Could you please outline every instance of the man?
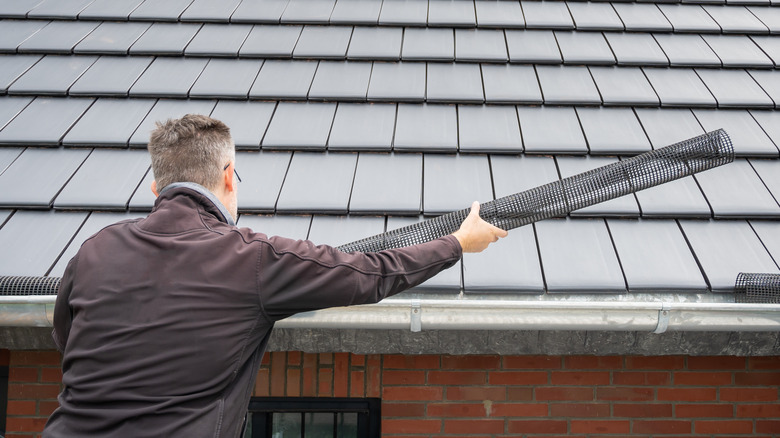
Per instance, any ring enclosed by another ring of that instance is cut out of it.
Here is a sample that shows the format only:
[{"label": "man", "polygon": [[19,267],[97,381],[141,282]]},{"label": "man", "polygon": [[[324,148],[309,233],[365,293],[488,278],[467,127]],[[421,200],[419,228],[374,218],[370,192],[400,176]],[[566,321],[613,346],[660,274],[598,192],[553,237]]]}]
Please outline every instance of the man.
[{"label": "man", "polygon": [[457,262],[464,251],[478,252],[507,233],[479,219],[477,203],[456,233],[425,244],[377,253],[344,253],[328,246],[264,235],[236,227],[237,189],[234,146],[227,125],[205,116],[191,115],[156,126],[149,144],[155,181],[151,188],[158,197],[153,210],[145,219],[125,221],[105,228],[87,240],[65,270],[55,307],[53,338],[63,354],[63,390],[59,397],[60,407],[51,415],[43,434],[49,437],[139,437],[144,436],[239,437],[256,374],[274,322],[299,312],[337,306],[372,303],[416,285]]}]

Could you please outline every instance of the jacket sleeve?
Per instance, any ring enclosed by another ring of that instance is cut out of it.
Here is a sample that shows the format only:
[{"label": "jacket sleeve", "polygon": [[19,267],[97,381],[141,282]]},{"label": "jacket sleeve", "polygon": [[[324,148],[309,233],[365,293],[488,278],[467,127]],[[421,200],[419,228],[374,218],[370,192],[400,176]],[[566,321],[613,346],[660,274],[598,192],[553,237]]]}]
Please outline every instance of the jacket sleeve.
[{"label": "jacket sleeve", "polygon": [[432,277],[444,269],[451,267],[460,259],[462,252],[460,245],[454,236],[446,236],[430,242],[403,248],[371,253],[345,253],[326,245],[317,246],[307,241],[298,241],[277,237],[268,238],[261,247],[258,269],[258,287],[264,311],[271,320],[278,320],[297,313],[325,308],[360,304],[373,303],[417,285]]},{"label": "jacket sleeve", "polygon": [[52,336],[57,348],[60,352],[64,352],[68,339],[72,321],[72,310],[69,303],[69,299],[73,284],[73,274],[78,256],[76,256],[69,261],[60,283],[55,304],[53,319],[53,327]]}]

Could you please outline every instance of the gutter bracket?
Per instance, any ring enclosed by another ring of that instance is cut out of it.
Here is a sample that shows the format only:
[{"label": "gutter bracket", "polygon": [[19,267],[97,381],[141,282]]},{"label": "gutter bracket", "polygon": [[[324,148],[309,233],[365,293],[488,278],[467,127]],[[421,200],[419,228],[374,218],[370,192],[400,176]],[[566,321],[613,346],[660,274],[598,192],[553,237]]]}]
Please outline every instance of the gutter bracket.
[{"label": "gutter bracket", "polygon": [[420,301],[415,299],[411,303],[411,310],[410,317],[411,321],[410,328],[411,332],[421,332],[421,305]]},{"label": "gutter bracket", "polygon": [[656,327],[653,333],[657,334],[661,334],[666,332],[669,324],[670,316],[670,308],[669,303],[662,303],[662,308],[658,312],[658,322]]}]

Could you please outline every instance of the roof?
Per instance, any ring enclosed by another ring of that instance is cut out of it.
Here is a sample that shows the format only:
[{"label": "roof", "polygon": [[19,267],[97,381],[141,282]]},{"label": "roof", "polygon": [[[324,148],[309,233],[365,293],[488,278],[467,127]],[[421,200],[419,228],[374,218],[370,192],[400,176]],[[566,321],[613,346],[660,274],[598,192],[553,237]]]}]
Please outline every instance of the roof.
[{"label": "roof", "polygon": [[[148,213],[154,201],[149,186],[153,177],[145,147],[155,121],[190,113],[206,114],[228,123],[237,145],[237,167],[241,177],[238,224],[262,232],[338,245],[464,207],[514,193],[723,127],[734,141],[736,163],[518,229],[482,255],[467,255],[460,264],[391,302],[354,314],[306,315],[288,322],[290,327],[380,327],[356,321],[375,311],[377,321],[391,321],[387,308],[399,313],[396,328],[416,324],[409,308],[422,305],[425,317],[479,302],[491,322],[502,307],[542,312],[576,306],[597,319],[628,306],[648,318],[635,326],[636,315],[599,325],[554,324],[555,317],[533,323],[512,314],[495,329],[688,330],[683,310],[664,326],[662,309],[700,304],[720,318],[724,308],[755,323],[697,321],[700,330],[780,330],[780,313],[776,307],[728,307],[738,272],[780,273],[780,93],[780,9],[771,0],[651,2],[440,0],[30,0],[0,3],[0,249],[0,276],[59,276],[82,241],[108,223]],[[422,329],[437,327],[433,319],[422,319]]]}]

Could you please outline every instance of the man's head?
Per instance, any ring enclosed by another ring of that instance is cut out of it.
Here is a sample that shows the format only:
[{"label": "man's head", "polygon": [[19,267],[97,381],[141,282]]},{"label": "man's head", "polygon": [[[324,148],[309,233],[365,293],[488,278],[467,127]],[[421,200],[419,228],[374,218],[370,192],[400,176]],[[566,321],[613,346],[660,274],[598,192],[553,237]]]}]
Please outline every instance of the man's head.
[{"label": "man's head", "polygon": [[236,183],[233,178],[235,155],[235,148],[228,127],[220,121],[206,116],[189,114],[179,119],[169,119],[163,123],[157,122],[157,128],[152,131],[148,148],[150,153],[155,180],[152,185],[152,189],[155,194],[168,185],[177,182],[192,182],[202,185],[216,195],[235,218],[237,209],[236,194]]}]

